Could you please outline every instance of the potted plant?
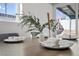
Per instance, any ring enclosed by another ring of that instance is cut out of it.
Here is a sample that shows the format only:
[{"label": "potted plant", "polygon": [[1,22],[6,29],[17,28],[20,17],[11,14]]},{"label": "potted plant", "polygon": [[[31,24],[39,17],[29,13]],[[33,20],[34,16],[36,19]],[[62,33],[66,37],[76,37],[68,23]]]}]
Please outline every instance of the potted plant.
[{"label": "potted plant", "polygon": [[[28,30],[26,32],[32,31],[35,30],[39,32],[34,35],[36,35],[42,33],[43,29],[47,26],[48,26],[48,22],[43,24],[42,26],[40,23],[39,17],[38,19],[37,17],[30,15],[25,15],[20,18],[22,26],[23,25],[24,26],[28,26]],[[56,25],[54,21],[56,21],[51,19],[50,21],[50,25],[53,32],[57,29],[56,28],[57,22]]]}]

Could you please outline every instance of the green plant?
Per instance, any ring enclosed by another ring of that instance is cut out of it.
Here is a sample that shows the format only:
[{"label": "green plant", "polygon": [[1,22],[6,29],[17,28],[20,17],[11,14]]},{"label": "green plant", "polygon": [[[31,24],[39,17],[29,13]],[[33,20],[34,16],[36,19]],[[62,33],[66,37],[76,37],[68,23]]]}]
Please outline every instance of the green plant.
[{"label": "green plant", "polygon": [[[36,16],[28,15],[24,15],[26,16],[22,16],[20,20],[21,20],[21,24],[24,26],[28,26],[30,28],[26,31],[28,32],[29,31],[36,30],[40,32],[40,34],[47,25],[48,27],[48,22],[43,24],[42,26],[40,23],[40,22],[39,18],[34,17]],[[52,31],[55,31],[56,27],[57,24],[54,24],[54,21],[56,21],[51,19],[50,22],[50,26],[51,24]]]}]

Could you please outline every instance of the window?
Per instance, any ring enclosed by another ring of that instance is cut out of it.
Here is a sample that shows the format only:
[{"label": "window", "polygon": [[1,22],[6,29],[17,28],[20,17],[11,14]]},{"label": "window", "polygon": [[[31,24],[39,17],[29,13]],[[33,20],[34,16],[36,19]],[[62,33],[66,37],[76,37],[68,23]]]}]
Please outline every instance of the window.
[{"label": "window", "polygon": [[56,19],[66,20],[71,19],[66,15],[62,13],[62,12],[57,9],[56,10]]},{"label": "window", "polygon": [[3,16],[11,18],[15,18],[16,16],[16,4],[14,3],[0,3],[0,16]]},{"label": "window", "polygon": [[8,3],[10,4],[5,4],[7,5],[6,10],[7,8],[6,12],[7,14],[12,15],[16,15],[16,4],[12,3]]},{"label": "window", "polygon": [[5,13],[5,5],[2,3],[0,3],[0,13]]}]

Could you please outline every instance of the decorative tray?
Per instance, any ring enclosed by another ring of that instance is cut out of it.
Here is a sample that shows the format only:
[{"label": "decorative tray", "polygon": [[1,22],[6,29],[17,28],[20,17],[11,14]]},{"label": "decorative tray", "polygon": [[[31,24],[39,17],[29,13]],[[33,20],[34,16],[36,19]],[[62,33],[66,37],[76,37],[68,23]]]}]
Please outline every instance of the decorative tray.
[{"label": "decorative tray", "polygon": [[8,37],[8,39],[4,39],[4,42],[7,43],[12,43],[23,42],[23,39],[21,37],[17,37],[13,36],[12,37]]},{"label": "decorative tray", "polygon": [[40,45],[46,48],[57,49],[66,49],[72,46],[74,43],[73,41],[65,40],[58,40],[54,42],[52,41],[48,41],[40,42]]}]

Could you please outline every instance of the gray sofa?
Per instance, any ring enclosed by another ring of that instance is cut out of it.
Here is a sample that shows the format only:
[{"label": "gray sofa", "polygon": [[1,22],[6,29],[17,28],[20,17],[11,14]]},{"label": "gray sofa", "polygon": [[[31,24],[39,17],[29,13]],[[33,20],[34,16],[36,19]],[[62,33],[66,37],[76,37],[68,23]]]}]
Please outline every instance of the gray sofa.
[{"label": "gray sofa", "polygon": [[5,34],[0,34],[0,41],[4,41],[2,40],[6,39],[11,36],[19,36],[19,34],[17,33],[3,33]]}]

